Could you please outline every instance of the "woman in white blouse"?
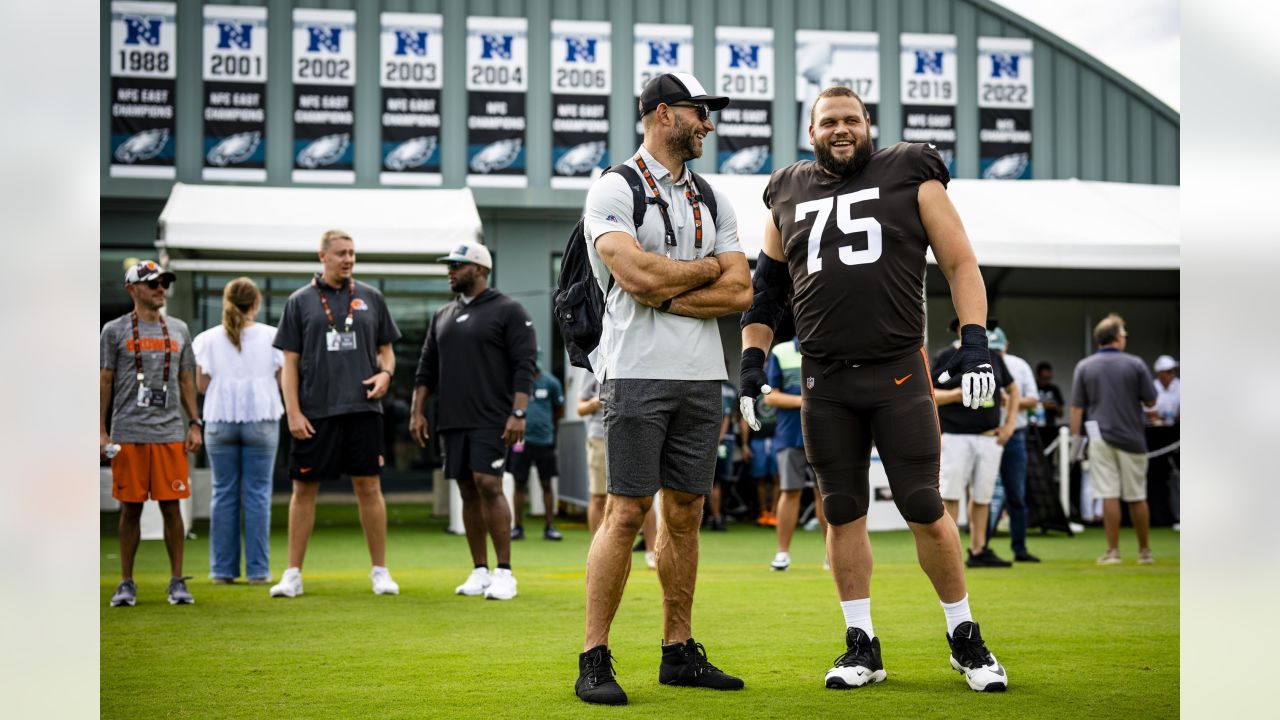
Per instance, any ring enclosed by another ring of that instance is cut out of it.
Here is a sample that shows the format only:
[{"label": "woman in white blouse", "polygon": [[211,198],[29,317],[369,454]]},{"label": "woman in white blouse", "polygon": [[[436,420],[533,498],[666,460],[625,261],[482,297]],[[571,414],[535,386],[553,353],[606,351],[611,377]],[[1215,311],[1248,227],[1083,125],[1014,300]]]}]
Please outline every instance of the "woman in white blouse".
[{"label": "woman in white blouse", "polygon": [[203,410],[205,445],[212,466],[213,482],[210,549],[211,578],[215,584],[230,584],[240,576],[240,540],[242,519],[246,573],[250,584],[265,584],[271,580],[269,565],[270,509],[274,467],[279,438],[279,419],[283,413],[278,373],[283,364],[283,353],[272,346],[276,328],[253,322],[262,298],[255,284],[245,276],[229,282],[224,290],[222,323],[198,335],[193,342],[199,390],[206,395]]}]

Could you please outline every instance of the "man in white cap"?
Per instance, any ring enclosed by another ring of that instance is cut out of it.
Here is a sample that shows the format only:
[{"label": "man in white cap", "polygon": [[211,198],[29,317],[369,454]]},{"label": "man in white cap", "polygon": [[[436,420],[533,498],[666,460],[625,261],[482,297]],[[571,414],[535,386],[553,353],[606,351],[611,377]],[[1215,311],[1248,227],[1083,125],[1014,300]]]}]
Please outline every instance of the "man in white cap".
[{"label": "man in white cap", "polygon": [[[446,479],[456,480],[462,498],[464,526],[474,568],[456,594],[508,601],[518,594],[510,558],[512,515],[501,485],[507,449],[523,439],[537,353],[537,343],[530,316],[518,302],[487,286],[493,263],[487,247],[464,242],[438,261],[447,263],[450,287],[459,296],[436,312],[428,329],[416,373],[410,420],[410,436],[423,448],[431,432],[424,411],[429,394],[439,395],[435,431],[442,433]],[[490,573],[485,535],[492,539],[497,565]]]},{"label": "man in white cap", "polygon": [[1169,355],[1161,355],[1156,360],[1153,367],[1156,377],[1154,381],[1154,385],[1157,395],[1156,404],[1151,408],[1146,410],[1148,421],[1154,424],[1174,425],[1180,420],[1180,381],[1176,373],[1179,365],[1176,359]]}]

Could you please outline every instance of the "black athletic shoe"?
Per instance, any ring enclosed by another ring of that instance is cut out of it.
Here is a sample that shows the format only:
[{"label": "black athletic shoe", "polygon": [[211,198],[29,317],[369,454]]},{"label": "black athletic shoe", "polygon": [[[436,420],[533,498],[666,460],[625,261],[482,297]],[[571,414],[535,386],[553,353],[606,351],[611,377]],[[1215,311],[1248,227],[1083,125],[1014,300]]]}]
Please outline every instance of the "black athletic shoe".
[{"label": "black athletic shoe", "polygon": [[638,537],[636,542],[632,549],[632,552],[646,552],[645,542],[642,532]]},{"label": "black athletic shoe", "polygon": [[727,527],[723,520],[716,517],[712,517],[710,523],[710,530],[714,532],[723,532],[727,531]]},{"label": "black athletic shoe", "polygon": [[553,527],[548,526],[544,530],[544,539],[552,541],[560,541],[564,538],[559,531]]},{"label": "black athletic shoe", "polygon": [[982,567],[1012,567],[1012,562],[1002,559],[993,551],[989,548],[983,550],[980,554],[974,555],[970,550],[965,565],[971,568]]},{"label": "black athletic shoe", "polygon": [[525,537],[525,533],[523,527],[519,525],[515,525],[512,529],[510,533],[510,539],[514,541],[515,540],[523,540]]},{"label": "black athletic shoe", "polygon": [[871,683],[883,681],[887,675],[884,669],[881,654],[880,642],[878,638],[869,638],[861,628],[851,627],[846,630],[846,641],[847,651],[835,660],[833,668],[828,671],[825,677],[826,688],[837,689],[849,689],[861,687]]},{"label": "black athletic shoe", "polygon": [[1041,563],[1041,559],[1033,555],[1028,552],[1023,552],[1015,555],[1015,561],[1018,562]]},{"label": "black athletic shoe", "polygon": [[952,668],[964,675],[967,683],[973,690],[984,692],[1002,692],[1008,688],[1008,678],[1004,669],[988,650],[980,634],[979,626],[970,620],[960,624],[948,638],[951,651],[950,663]]},{"label": "black athletic shoe", "polygon": [[694,687],[702,687],[719,690],[738,690],[744,687],[743,681],[722,671],[708,661],[704,646],[691,638],[685,644],[662,645],[662,659],[659,671],[659,682],[666,685]]},{"label": "black athletic shoe", "polygon": [[579,655],[579,676],[575,684],[575,694],[586,703],[615,705],[627,704],[627,695],[614,679],[612,662],[613,658],[606,645],[599,645]]}]

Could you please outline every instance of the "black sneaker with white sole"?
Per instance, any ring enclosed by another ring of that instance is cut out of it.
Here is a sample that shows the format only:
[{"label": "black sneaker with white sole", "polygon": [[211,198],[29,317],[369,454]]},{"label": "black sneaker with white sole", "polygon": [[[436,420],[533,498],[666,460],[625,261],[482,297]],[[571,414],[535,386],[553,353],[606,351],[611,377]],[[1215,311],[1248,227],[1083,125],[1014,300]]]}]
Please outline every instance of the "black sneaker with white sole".
[{"label": "black sneaker with white sole", "polygon": [[628,700],[626,694],[615,680],[612,666],[613,658],[606,645],[598,645],[579,655],[579,676],[575,684],[575,694],[585,702],[595,704],[620,705],[626,704]]},{"label": "black sneaker with white sole", "polygon": [[691,638],[686,643],[662,646],[662,659],[659,671],[659,682],[666,685],[708,688],[718,690],[741,690],[745,685],[741,679],[724,672],[709,662],[704,646]]},{"label": "black sneaker with white sole", "polygon": [[948,637],[951,650],[950,664],[952,668],[964,675],[967,683],[973,690],[983,692],[1002,692],[1008,688],[1008,678],[1004,669],[988,650],[980,634],[979,626],[970,620],[960,624]]},{"label": "black sneaker with white sole", "polygon": [[994,551],[989,548],[984,548],[980,553],[976,555],[970,550],[966,560],[966,566],[971,568],[986,567],[1012,567],[1012,562],[1000,558]]},{"label": "black sneaker with white sole", "polygon": [[887,675],[883,665],[879,638],[868,638],[865,631],[856,627],[849,627],[846,632],[846,652],[835,660],[833,668],[828,671],[825,677],[826,688],[837,689],[850,689],[885,680]]}]

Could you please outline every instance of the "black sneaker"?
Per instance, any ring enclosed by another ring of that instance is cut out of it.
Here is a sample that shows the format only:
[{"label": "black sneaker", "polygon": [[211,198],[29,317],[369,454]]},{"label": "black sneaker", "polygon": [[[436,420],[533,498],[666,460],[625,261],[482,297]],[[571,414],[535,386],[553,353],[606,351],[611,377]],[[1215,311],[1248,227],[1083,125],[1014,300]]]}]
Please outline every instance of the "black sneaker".
[{"label": "black sneaker", "polygon": [[525,533],[523,527],[519,525],[517,525],[512,528],[510,535],[510,540],[523,540],[525,537]]},{"label": "black sneaker", "polygon": [[561,533],[553,527],[549,526],[544,529],[544,539],[552,541],[560,541],[564,538]]},{"label": "black sneaker", "polygon": [[585,702],[595,704],[622,705],[627,703],[627,696],[614,678],[611,654],[606,645],[599,645],[579,655],[579,676],[575,684],[575,694]]},{"label": "black sneaker", "polygon": [[983,550],[980,554],[974,555],[970,550],[965,565],[971,568],[982,567],[1012,567],[1012,562],[1002,559],[993,551],[989,548]]},{"label": "black sneaker", "polygon": [[644,540],[643,533],[639,534],[636,542],[632,549],[632,552],[646,552],[645,542]]},{"label": "black sneaker", "polygon": [[719,690],[738,690],[744,687],[743,681],[722,671],[709,662],[704,646],[690,638],[685,644],[662,645],[662,659],[659,671],[659,682],[666,685],[709,688]]},{"label": "black sneaker", "polygon": [[1015,554],[1014,561],[1019,562],[1039,563],[1042,561],[1038,557],[1024,551],[1024,552]]},{"label": "black sneaker", "polygon": [[980,634],[979,626],[970,620],[960,624],[948,638],[951,651],[950,663],[952,668],[964,675],[967,683],[973,690],[983,692],[1002,692],[1008,688],[1008,680],[1005,670],[988,650]]},{"label": "black sneaker", "polygon": [[878,638],[868,638],[866,632],[859,628],[849,627],[846,633],[846,641],[847,651],[835,660],[834,667],[826,673],[825,682],[827,688],[836,689],[850,689],[885,680],[887,675],[884,669],[881,654],[880,642]]},{"label": "black sneaker", "polygon": [[727,531],[727,527],[723,520],[717,517],[712,517],[710,523],[710,530],[714,532],[723,532]]}]

